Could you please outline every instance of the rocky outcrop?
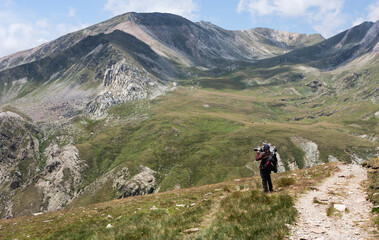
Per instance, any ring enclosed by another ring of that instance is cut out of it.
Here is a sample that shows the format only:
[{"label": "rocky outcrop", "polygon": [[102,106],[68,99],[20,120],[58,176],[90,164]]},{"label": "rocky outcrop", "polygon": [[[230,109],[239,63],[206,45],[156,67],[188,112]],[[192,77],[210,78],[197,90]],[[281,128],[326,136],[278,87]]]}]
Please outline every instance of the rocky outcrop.
[{"label": "rocky outcrop", "polygon": [[285,172],[285,167],[283,161],[282,161],[279,153],[276,153],[278,162],[278,171],[279,173],[284,172]]},{"label": "rocky outcrop", "polygon": [[[279,152],[276,152],[276,156],[278,161],[277,170],[278,168],[278,173],[285,172],[286,170],[283,162],[280,156]],[[276,149],[277,149],[276,146],[270,145],[272,144],[268,143],[270,147],[270,151],[273,152],[275,148]]]},{"label": "rocky outcrop", "polygon": [[[156,183],[154,175],[156,172],[149,168],[141,165],[139,167],[139,173],[135,175],[131,175],[130,171],[128,167],[122,167],[121,169],[117,167],[113,169],[108,172],[103,174],[97,178],[92,183],[88,184],[85,188],[81,190],[75,195],[71,201],[75,206],[83,197],[84,196],[94,196],[103,195],[104,186],[106,186],[107,191],[114,192],[118,198],[122,198],[132,196],[150,194],[154,192]],[[112,199],[112,195],[110,195],[105,198],[110,200]],[[111,186],[109,190],[109,186]]]},{"label": "rocky outcrop", "polygon": [[40,174],[39,179],[36,185],[43,194],[43,204],[46,208],[40,210],[54,211],[62,208],[70,202],[78,193],[78,188],[82,181],[82,174],[86,167],[86,165],[79,157],[79,152],[77,148],[70,144],[60,148],[55,142],[45,149],[45,155],[48,157],[44,171]]},{"label": "rocky outcrop", "polygon": [[287,166],[290,171],[292,171],[298,169],[299,169],[298,165],[295,159],[291,156],[287,163]]},{"label": "rocky outcrop", "polygon": [[302,137],[297,136],[293,136],[292,135],[291,140],[293,143],[304,151],[305,155],[303,159],[304,161],[304,167],[309,167],[317,165],[320,161],[319,156],[320,158],[320,154],[318,150],[318,145],[315,143]]},{"label": "rocky outcrop", "polygon": [[333,156],[334,155],[329,155],[328,158],[328,162],[339,162],[339,159]]},{"label": "rocky outcrop", "polygon": [[112,188],[118,190],[116,191],[121,192],[124,187],[128,182],[130,178],[129,168],[125,167],[123,168],[115,174],[115,176],[113,180]]},{"label": "rocky outcrop", "polygon": [[62,208],[71,201],[78,191],[78,187],[82,182],[82,174],[86,166],[79,158],[79,153],[77,148],[71,144],[61,147],[56,143],[50,144],[45,150],[43,154],[40,151],[40,142],[43,135],[42,131],[19,115],[12,112],[2,112],[0,116],[0,199],[2,203],[0,206],[0,216],[6,218],[30,214],[37,211],[53,211]]},{"label": "rocky outcrop", "polygon": [[173,88],[173,85],[169,84],[165,84],[158,80],[143,69],[131,61],[127,61],[124,59],[107,68],[104,73],[102,85],[99,88],[102,92],[92,101],[87,104],[85,111],[85,113],[89,113],[95,116],[100,117],[104,115],[107,109],[115,105],[128,101],[140,100],[148,98],[153,98],[160,95]]},{"label": "rocky outcrop", "polygon": [[154,192],[155,186],[155,176],[154,178],[155,171],[147,167],[141,166],[140,167],[142,171],[138,174],[132,177],[130,180],[126,181],[128,174],[129,174],[127,170],[123,169],[122,173],[114,180],[113,187],[117,190],[119,194],[119,198],[123,198],[131,196],[140,195],[150,194]]},{"label": "rocky outcrop", "polygon": [[19,115],[10,111],[0,113],[0,190],[0,200],[2,203],[0,206],[0,216],[7,217],[13,217],[14,213],[12,210],[13,206],[12,199],[18,189],[24,187],[30,179],[34,177],[39,170],[39,165],[41,157],[39,150],[39,139],[42,135],[42,134],[38,128],[31,124]]}]

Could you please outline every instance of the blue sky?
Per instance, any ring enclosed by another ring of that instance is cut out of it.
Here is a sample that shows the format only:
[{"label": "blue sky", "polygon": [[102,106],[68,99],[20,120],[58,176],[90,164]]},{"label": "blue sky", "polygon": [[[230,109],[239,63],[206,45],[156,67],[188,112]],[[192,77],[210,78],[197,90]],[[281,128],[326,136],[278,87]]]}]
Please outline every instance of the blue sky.
[{"label": "blue sky", "polygon": [[65,34],[105,20],[122,13],[133,11],[138,12],[169,12],[183,16],[193,21],[208,21],[229,30],[250,29],[256,27],[267,27],[279,30],[304,33],[320,33],[325,37],[330,37],[364,21],[377,21],[379,17],[379,0],[66,0],[62,1],[42,0],[0,0],[0,57],[22,50],[33,47],[54,39]]}]

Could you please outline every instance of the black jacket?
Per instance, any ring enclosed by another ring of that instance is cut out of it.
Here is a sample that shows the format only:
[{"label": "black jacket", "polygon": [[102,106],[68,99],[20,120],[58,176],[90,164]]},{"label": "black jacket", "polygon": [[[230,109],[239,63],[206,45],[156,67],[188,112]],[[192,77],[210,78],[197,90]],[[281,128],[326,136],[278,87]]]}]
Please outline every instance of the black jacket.
[{"label": "black jacket", "polygon": [[266,165],[270,158],[272,157],[270,152],[265,152],[263,153],[257,153],[256,157],[256,161],[261,161],[259,168],[260,170],[264,170],[268,168],[267,167],[265,168]]}]

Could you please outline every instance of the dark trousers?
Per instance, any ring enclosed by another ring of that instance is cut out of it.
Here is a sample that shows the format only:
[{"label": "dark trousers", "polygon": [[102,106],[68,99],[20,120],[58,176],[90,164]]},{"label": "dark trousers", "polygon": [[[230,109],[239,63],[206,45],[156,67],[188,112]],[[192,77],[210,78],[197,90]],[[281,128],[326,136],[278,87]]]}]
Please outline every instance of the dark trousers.
[{"label": "dark trousers", "polygon": [[273,191],[273,186],[271,180],[270,171],[264,170],[260,170],[260,175],[262,179],[262,183],[264,191],[264,192],[268,192],[268,189],[270,192]]}]

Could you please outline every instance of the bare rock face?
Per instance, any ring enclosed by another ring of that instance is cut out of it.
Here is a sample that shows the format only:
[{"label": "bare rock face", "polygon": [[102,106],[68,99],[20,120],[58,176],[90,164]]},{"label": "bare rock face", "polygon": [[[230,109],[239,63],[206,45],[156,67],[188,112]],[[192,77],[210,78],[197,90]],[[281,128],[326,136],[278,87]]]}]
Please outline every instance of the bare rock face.
[{"label": "bare rock face", "polygon": [[128,182],[130,178],[130,174],[128,169],[129,168],[125,167],[120,170],[120,171],[116,173],[114,178],[113,181],[112,188],[115,189],[117,189],[120,193],[122,190]]},{"label": "bare rock face", "polygon": [[332,155],[329,155],[328,157],[328,161],[331,162],[339,162],[339,159]]},{"label": "bare rock face", "polygon": [[141,165],[140,167],[142,171],[138,174],[132,177],[131,179],[124,183],[119,179],[121,178],[116,178],[114,182],[114,186],[118,187],[118,192],[122,194],[118,198],[123,198],[131,196],[150,194],[154,192],[155,179],[154,175],[155,171],[147,167],[145,167]]},{"label": "bare rock face", "polygon": [[298,167],[297,163],[293,157],[291,156],[287,164],[288,167],[290,171],[292,171],[300,168]]},{"label": "bare rock face", "polygon": [[3,204],[0,205],[0,217],[10,218],[30,214],[37,211],[54,211],[62,208],[70,202],[78,193],[78,187],[82,182],[82,173],[86,169],[86,165],[79,158],[79,152],[77,148],[71,144],[61,147],[54,143],[50,144],[45,150],[43,154],[46,158],[46,163],[43,162],[43,157],[40,151],[40,140],[43,134],[39,129],[17,114],[10,112],[1,112],[0,118],[0,200]]},{"label": "bare rock face", "polygon": [[41,133],[39,129],[29,123],[16,113],[10,112],[9,111],[0,113],[0,189],[2,190],[0,193],[0,200],[2,203],[0,206],[0,216],[7,217],[13,217],[14,214],[12,210],[13,204],[11,200],[17,190],[25,185],[38,171],[38,166],[40,159],[39,146],[39,142],[38,138],[41,137]]},{"label": "bare rock face", "polygon": [[36,185],[43,194],[43,204],[47,206],[44,210],[51,211],[57,210],[62,208],[72,200],[78,194],[78,187],[82,182],[81,174],[85,170],[86,166],[79,158],[79,152],[77,148],[70,144],[61,148],[55,143],[49,146],[45,151],[45,155],[48,157],[45,169],[41,174],[39,179]]},{"label": "bare rock face", "polygon": [[367,160],[368,159],[364,159],[359,156],[356,154],[351,154],[350,157],[352,161],[353,164],[357,164],[359,165],[363,163],[363,162]]},{"label": "bare rock face", "polygon": [[100,87],[101,93],[94,100],[87,104],[85,111],[85,113],[90,113],[96,116],[100,117],[104,115],[106,110],[111,107],[118,104],[129,101],[146,99],[147,98],[153,98],[162,94],[169,90],[170,90],[168,84],[164,84],[151,75],[143,69],[130,61],[130,63],[124,59],[105,69],[103,83]]},{"label": "bare rock face", "polygon": [[291,137],[291,141],[297,146],[301,148],[305,153],[304,159],[304,163],[305,167],[309,167],[314,166],[318,164],[320,160],[319,159],[320,154],[318,150],[318,145],[315,143],[311,141],[301,137],[296,136],[292,136],[294,137]]},{"label": "bare rock face", "polygon": [[[277,167],[278,173],[281,173],[286,171],[284,165],[283,161],[281,159],[279,152],[276,152],[276,156],[278,161],[278,163]],[[275,148],[276,150],[276,146],[274,146],[269,143],[268,143],[270,146],[270,151],[273,152],[274,150]]]}]

